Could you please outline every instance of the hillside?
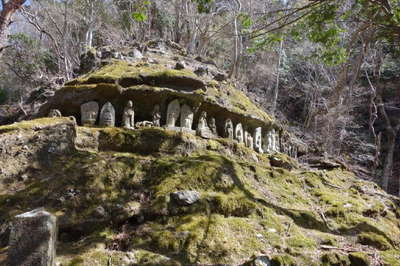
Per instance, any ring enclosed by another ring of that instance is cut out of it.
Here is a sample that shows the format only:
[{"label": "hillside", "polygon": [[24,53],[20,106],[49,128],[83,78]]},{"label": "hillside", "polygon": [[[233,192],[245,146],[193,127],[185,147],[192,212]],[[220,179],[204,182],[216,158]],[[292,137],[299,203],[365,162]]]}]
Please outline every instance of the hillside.
[{"label": "hillside", "polygon": [[[132,130],[120,128],[79,127],[69,118],[42,118],[0,127],[2,176],[0,189],[1,245],[1,261],[6,260],[8,223],[14,215],[42,206],[58,216],[59,224],[59,240],[57,250],[57,261],[63,265],[133,265],[241,265],[252,261],[258,256],[266,256],[276,265],[399,265],[400,249],[400,203],[398,198],[388,195],[372,183],[359,180],[340,165],[331,165],[326,169],[312,169],[301,167],[292,159],[281,153],[261,154],[227,138],[205,139],[183,132],[177,132],[155,127]],[[191,196],[183,202],[173,194],[179,191],[188,191]]]}]

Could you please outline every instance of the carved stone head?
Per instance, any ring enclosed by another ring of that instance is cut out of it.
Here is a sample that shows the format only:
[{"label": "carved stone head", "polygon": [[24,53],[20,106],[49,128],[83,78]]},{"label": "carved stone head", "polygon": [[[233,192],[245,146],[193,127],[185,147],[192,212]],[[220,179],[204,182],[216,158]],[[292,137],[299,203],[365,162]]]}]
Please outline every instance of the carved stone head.
[{"label": "carved stone head", "polygon": [[115,126],[115,110],[111,103],[109,102],[107,102],[102,108],[100,114],[100,126]]}]

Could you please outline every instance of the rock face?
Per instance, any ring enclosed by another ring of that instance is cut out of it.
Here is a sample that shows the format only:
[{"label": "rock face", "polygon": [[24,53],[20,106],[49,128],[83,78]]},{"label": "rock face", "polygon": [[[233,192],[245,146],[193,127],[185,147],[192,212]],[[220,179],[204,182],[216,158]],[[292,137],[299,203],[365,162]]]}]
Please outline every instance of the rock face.
[{"label": "rock face", "polygon": [[[0,131],[0,181],[7,178],[13,178],[20,173],[24,173],[29,177],[34,175],[37,171],[52,164],[54,158],[72,152],[76,149],[74,144],[76,135],[75,121],[64,117],[62,118],[44,118],[36,120],[34,124],[28,121],[2,127]],[[3,186],[0,182],[0,188]]]},{"label": "rock face", "polygon": [[25,213],[16,216],[12,225],[10,236],[8,259],[8,266],[54,266],[55,264],[56,241],[57,231],[56,217],[42,209],[38,209]]}]

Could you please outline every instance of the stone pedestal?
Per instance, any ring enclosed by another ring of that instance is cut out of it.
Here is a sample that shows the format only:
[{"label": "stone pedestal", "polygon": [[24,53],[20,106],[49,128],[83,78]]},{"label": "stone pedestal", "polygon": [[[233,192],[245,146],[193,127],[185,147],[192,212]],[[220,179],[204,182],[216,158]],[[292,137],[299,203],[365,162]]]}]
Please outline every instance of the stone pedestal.
[{"label": "stone pedestal", "polygon": [[8,266],[55,266],[55,249],[57,232],[56,217],[41,208],[16,216],[14,219],[11,229],[8,256]]}]

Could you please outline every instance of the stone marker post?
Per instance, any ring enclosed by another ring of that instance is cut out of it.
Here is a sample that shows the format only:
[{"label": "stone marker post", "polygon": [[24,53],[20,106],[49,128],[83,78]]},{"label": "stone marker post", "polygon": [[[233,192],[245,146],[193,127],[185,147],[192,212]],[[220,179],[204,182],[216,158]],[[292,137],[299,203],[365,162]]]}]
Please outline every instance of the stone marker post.
[{"label": "stone marker post", "polygon": [[11,229],[8,256],[8,266],[55,266],[55,249],[57,230],[56,217],[41,208],[15,216]]}]

